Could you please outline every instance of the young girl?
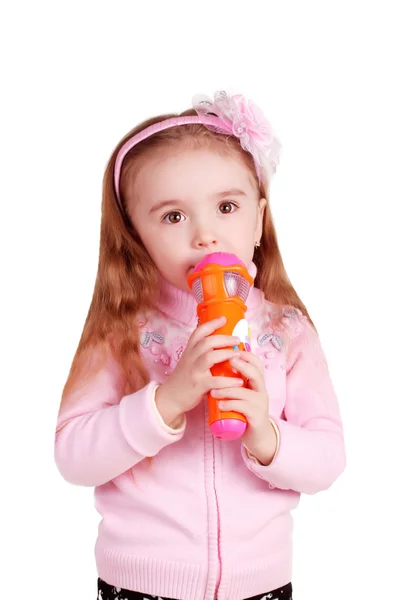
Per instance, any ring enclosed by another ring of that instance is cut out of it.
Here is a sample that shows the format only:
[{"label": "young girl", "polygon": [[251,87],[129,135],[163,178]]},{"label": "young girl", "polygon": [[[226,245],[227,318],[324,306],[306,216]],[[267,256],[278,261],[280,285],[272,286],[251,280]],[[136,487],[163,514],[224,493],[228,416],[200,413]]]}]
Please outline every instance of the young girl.
[{"label": "young girl", "polygon": [[[63,393],[56,429],[55,460],[61,475],[72,484],[95,487],[95,504],[101,518],[95,551],[98,574],[98,600],[143,600],[148,598],[190,600],[292,599],[292,510],[297,507],[301,493],[312,494],[328,489],[345,469],[345,448],[339,407],[317,331],[285,271],[269,206],[270,181],[279,161],[280,144],[259,108],[242,96],[216,92],[214,100],[196,95],[191,109],[179,115],[163,115],[144,122],[125,137],[112,154],[104,176],[99,266],[91,306]],[[225,318],[198,325],[196,301],[186,280],[200,259],[212,252],[229,252],[240,258],[254,279],[247,301],[246,319],[251,333],[250,353],[234,350],[240,338],[213,333],[223,326]],[[211,392],[223,410],[236,410],[245,416],[249,425],[241,438],[229,442],[214,437],[208,425],[207,392]],[[243,379],[211,376],[210,367],[228,359]]]}]

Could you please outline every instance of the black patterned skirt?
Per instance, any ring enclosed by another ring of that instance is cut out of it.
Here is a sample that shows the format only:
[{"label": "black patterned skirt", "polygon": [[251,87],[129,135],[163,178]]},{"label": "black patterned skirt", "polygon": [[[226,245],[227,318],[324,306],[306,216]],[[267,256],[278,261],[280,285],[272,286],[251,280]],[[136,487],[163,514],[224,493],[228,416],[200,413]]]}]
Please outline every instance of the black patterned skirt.
[{"label": "black patterned skirt", "polygon": [[[97,600],[150,600],[154,599],[159,600],[179,600],[163,597],[151,596],[151,595],[141,592],[127,590],[110,585],[100,578],[98,578],[98,593]],[[276,589],[244,600],[292,600],[292,584],[289,583],[284,586]]]}]

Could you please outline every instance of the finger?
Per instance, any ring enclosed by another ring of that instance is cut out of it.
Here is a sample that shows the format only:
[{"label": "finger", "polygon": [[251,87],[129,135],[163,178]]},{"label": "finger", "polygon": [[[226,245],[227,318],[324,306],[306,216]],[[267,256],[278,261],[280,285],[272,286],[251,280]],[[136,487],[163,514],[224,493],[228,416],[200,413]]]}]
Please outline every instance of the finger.
[{"label": "finger", "polygon": [[234,411],[243,414],[249,422],[251,419],[251,407],[248,402],[242,400],[238,400],[224,400],[219,402],[218,407],[221,412]]},{"label": "finger", "polygon": [[257,367],[253,364],[246,362],[240,358],[234,358],[230,360],[232,367],[236,369],[243,376],[248,379],[248,387],[255,391],[259,392],[263,392],[265,388],[263,373],[261,374]]},{"label": "finger", "polygon": [[262,376],[263,378],[264,376],[264,366],[262,362],[259,358],[259,357],[252,353],[253,352],[245,351],[240,351],[240,358],[246,362],[255,366],[260,372]]},{"label": "finger", "polygon": [[200,341],[211,334],[216,330],[226,324],[226,319],[225,315],[220,317],[209,321],[200,325],[195,329],[190,338],[191,342],[194,347]]},{"label": "finger", "polygon": [[235,377],[235,378],[231,377],[221,376],[211,376],[209,382],[209,390],[219,390],[223,388],[227,388],[234,387],[234,388],[243,386],[244,382],[243,379]]},{"label": "finger", "polygon": [[229,349],[217,350],[211,351],[207,353],[200,356],[197,360],[198,365],[201,370],[205,370],[209,369],[216,364],[226,361],[238,356],[238,352],[233,350],[230,347]]},{"label": "finger", "polygon": [[252,395],[255,392],[244,387],[225,387],[218,389],[211,389],[210,392],[211,396],[220,400],[223,399],[224,401],[231,400],[242,400],[248,402],[251,400]]},{"label": "finger", "polygon": [[201,353],[220,348],[231,347],[239,346],[240,342],[240,338],[236,336],[227,335],[221,334],[213,334],[202,340],[197,344],[197,348]]}]

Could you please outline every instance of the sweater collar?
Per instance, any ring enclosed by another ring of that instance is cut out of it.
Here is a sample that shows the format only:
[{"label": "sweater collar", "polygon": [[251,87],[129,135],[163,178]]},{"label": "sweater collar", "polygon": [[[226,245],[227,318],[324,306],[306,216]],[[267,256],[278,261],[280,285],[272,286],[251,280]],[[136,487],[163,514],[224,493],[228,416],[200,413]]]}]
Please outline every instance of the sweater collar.
[{"label": "sweater collar", "polygon": [[[171,318],[192,327],[197,326],[197,303],[193,295],[190,291],[185,291],[178,288],[160,276],[160,280],[159,294],[156,300],[156,307],[162,312]],[[247,308],[246,317],[250,317],[261,303],[262,299],[262,294],[260,290],[253,285],[250,290],[246,303]],[[252,262],[248,271],[251,276],[255,278],[257,271],[256,265]]]}]

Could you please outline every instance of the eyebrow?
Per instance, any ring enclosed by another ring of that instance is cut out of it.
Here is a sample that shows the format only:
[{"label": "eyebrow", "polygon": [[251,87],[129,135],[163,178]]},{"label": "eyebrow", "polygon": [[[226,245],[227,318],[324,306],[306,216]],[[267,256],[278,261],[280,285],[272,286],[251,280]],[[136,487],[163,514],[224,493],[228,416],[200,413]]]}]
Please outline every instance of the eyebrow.
[{"label": "eyebrow", "polygon": [[[224,198],[228,196],[244,196],[248,195],[242,190],[237,188],[233,188],[228,190],[214,194],[213,198]],[[179,200],[175,199],[165,200],[157,203],[153,206],[149,212],[150,214],[159,210],[164,207],[179,203]]]}]

